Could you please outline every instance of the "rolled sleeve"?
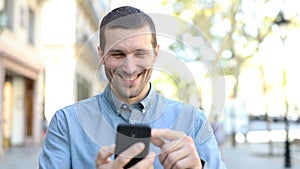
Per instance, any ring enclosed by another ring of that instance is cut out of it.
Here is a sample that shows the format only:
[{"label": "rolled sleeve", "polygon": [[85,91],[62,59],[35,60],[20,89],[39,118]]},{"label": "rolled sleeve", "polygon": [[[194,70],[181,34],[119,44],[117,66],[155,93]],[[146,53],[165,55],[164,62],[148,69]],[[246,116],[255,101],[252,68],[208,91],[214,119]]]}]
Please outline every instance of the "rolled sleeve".
[{"label": "rolled sleeve", "polygon": [[204,168],[206,169],[210,168],[211,169],[226,169],[225,165],[221,159],[221,157],[218,145],[214,136],[212,128],[205,115],[202,111],[200,117],[200,119],[201,123],[196,123],[202,125],[198,126],[199,130],[196,133],[195,139],[195,143],[199,153],[200,157],[204,162],[205,163]]}]

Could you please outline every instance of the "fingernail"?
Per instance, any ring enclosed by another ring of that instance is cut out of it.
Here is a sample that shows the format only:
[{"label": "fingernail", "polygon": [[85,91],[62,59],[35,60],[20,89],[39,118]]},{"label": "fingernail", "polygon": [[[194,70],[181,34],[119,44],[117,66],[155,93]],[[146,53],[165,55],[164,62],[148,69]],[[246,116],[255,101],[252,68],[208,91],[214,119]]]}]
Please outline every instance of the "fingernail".
[{"label": "fingernail", "polygon": [[144,149],[145,145],[143,144],[145,143],[139,142],[138,143],[137,142],[135,146],[139,149]]},{"label": "fingernail", "polygon": [[152,129],[151,132],[151,134],[152,136],[156,134],[156,129]]}]

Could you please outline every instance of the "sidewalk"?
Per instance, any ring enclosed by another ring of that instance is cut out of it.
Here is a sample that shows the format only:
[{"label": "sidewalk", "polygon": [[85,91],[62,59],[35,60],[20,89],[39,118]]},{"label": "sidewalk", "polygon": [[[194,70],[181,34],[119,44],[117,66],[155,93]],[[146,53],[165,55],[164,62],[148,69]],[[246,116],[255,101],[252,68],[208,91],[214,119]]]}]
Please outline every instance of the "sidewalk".
[{"label": "sidewalk", "polygon": [[[284,148],[283,143],[278,143],[274,144],[274,155],[272,156],[269,155],[269,148],[267,143],[255,144],[246,143],[244,144],[237,144],[236,148],[232,148],[231,144],[225,144],[222,149],[222,153],[223,159],[229,169],[284,169]],[[0,157],[0,169],[34,169],[38,168],[38,157],[41,149],[41,145],[35,145],[37,146],[21,147],[16,147],[12,148],[5,152],[4,156]],[[296,145],[291,145],[291,169],[300,169],[300,144]]]},{"label": "sidewalk", "polygon": [[4,156],[0,156],[0,169],[37,169],[38,167],[38,157],[41,150],[41,145],[33,145],[35,146],[19,147],[13,147],[6,151]]},{"label": "sidewalk", "polygon": [[[229,144],[224,145],[222,152],[222,157],[228,169],[280,169],[284,169],[284,143],[274,143],[273,155],[269,155],[269,145],[266,143],[245,143],[243,144],[237,144],[235,148],[234,148]],[[296,145],[290,145],[291,155],[291,169],[300,169],[300,144]]]}]

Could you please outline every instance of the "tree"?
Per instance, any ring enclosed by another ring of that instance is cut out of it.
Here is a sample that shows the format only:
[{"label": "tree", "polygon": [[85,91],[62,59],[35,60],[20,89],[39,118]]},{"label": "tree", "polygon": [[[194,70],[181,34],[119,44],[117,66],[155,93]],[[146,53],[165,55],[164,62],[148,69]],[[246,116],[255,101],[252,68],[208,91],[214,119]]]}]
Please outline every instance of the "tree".
[{"label": "tree", "polygon": [[[173,3],[174,15],[185,20],[190,20],[192,24],[201,29],[201,30],[212,43],[216,49],[220,59],[225,75],[233,75],[236,80],[232,94],[233,99],[238,97],[239,81],[239,76],[244,65],[259,52],[261,45],[268,36],[272,33],[272,29],[274,26],[274,21],[281,7],[278,3],[270,0],[257,0],[253,1],[241,0],[192,0],[175,0]],[[173,45],[170,49],[175,50],[183,45]],[[262,84],[264,95],[267,92],[265,84]],[[260,65],[257,69],[261,70],[262,77],[264,77],[264,72]],[[266,10],[271,8],[277,9],[267,13]],[[165,0],[164,3],[169,2],[172,0]],[[233,131],[232,136],[234,137],[235,133]],[[189,32],[193,35],[193,31]]]}]

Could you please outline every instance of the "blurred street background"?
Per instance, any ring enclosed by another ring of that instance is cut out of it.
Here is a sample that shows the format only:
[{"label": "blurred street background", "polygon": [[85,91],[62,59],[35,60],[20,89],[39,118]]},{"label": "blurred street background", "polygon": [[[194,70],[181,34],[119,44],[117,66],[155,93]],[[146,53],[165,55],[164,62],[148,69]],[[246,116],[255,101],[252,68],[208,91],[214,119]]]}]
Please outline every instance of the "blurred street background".
[{"label": "blurred street background", "polygon": [[[272,155],[268,155],[268,145],[260,143],[258,144],[239,144],[237,148],[232,148],[230,144],[225,144],[222,150],[223,155],[223,159],[229,169],[241,169],[239,168],[247,169],[251,169],[255,168],[260,169],[284,169],[284,160],[283,149],[282,145],[275,145],[276,152]],[[34,146],[20,147],[15,147],[7,151],[5,156],[0,157],[0,169],[31,169],[38,168],[38,161],[37,161],[40,151],[41,147],[39,144]],[[291,154],[293,155],[291,159],[292,165],[291,169],[298,169],[300,165],[300,145],[293,145]]]},{"label": "blurred street background", "polygon": [[[37,168],[37,161],[44,135],[51,119],[57,109],[101,92],[107,83],[103,68],[99,67],[97,50],[99,22],[106,13],[117,6],[128,5],[135,6],[148,13],[159,14],[157,19],[158,40],[160,44],[161,56],[169,56],[167,63],[159,63],[170,72],[167,74],[156,69],[151,80],[157,90],[168,97],[194,105],[204,110],[214,130],[226,165],[231,169],[261,168],[265,169],[300,168],[300,82],[299,78],[300,66],[299,48],[300,30],[300,1],[292,0],[147,0],[140,1],[131,0],[0,0],[0,169]],[[170,16],[180,18],[175,22],[164,19],[162,24],[158,18],[168,18],[163,16]]]}]

